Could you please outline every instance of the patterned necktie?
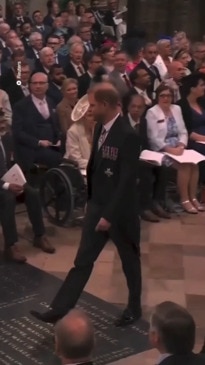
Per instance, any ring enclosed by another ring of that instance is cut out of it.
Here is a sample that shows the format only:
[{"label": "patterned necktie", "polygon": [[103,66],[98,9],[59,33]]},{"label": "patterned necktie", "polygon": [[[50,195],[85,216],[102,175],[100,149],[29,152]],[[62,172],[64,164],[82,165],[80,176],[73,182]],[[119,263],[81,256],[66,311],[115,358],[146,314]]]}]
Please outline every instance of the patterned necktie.
[{"label": "patterned necktie", "polygon": [[130,80],[129,79],[127,75],[125,74],[122,76],[128,88],[132,87],[131,86]]},{"label": "patterned necktie", "polygon": [[1,139],[0,141],[0,175],[1,177],[7,172],[7,168],[6,159],[5,152]]},{"label": "patterned necktie", "polygon": [[80,75],[83,75],[84,74],[84,70],[83,70],[82,66],[77,66],[78,72],[79,70]]},{"label": "patterned necktie", "polygon": [[105,128],[103,126],[103,128],[98,141],[98,149],[99,151],[102,146],[106,138],[107,134],[107,132]]}]

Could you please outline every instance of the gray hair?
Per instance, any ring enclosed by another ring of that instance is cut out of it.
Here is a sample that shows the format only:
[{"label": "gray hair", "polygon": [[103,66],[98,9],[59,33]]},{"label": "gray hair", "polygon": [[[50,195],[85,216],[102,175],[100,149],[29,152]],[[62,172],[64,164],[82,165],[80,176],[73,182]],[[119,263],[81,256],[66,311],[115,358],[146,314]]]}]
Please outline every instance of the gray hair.
[{"label": "gray hair", "polygon": [[32,32],[30,36],[29,37],[29,42],[32,43],[38,35],[39,38],[39,34],[40,35],[42,39],[42,34],[39,32]]}]

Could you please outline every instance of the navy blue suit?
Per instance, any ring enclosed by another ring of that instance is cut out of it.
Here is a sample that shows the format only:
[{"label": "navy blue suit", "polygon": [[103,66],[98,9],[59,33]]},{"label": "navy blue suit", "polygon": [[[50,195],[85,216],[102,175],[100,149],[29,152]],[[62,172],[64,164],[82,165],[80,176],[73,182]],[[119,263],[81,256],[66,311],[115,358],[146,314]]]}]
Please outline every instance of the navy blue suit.
[{"label": "navy blue suit", "polygon": [[52,82],[51,83],[50,81],[49,86],[47,93],[47,96],[52,100],[54,105],[56,106],[61,102],[62,98],[62,94],[60,89]]}]

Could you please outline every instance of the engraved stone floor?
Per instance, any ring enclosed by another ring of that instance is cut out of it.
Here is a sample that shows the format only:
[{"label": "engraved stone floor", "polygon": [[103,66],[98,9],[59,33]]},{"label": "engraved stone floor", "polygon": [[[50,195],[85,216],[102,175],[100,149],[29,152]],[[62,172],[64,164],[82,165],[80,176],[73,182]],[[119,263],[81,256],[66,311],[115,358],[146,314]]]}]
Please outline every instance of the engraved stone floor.
[{"label": "engraved stone floor", "polygon": [[[187,307],[194,317],[197,325],[197,338],[196,351],[201,348],[205,334],[205,318],[204,314],[205,302],[205,212],[196,216],[188,215],[175,216],[169,221],[163,221],[157,224],[143,223],[141,244],[143,279],[143,294],[142,298],[144,317],[148,319],[152,307],[162,301],[171,300]],[[63,279],[72,265],[77,248],[81,232],[81,228],[57,228],[46,221],[47,231],[51,241],[57,247],[57,252],[54,256],[45,254],[31,247],[31,233],[25,213],[17,215],[18,228],[20,235],[20,244],[27,256],[29,263]],[[122,306],[126,303],[127,293],[125,281],[118,256],[112,242],[108,244],[97,261],[92,275],[86,287],[86,291],[109,302]],[[137,364],[152,365],[156,362],[158,355],[154,349],[153,350],[118,361],[118,365]]]}]

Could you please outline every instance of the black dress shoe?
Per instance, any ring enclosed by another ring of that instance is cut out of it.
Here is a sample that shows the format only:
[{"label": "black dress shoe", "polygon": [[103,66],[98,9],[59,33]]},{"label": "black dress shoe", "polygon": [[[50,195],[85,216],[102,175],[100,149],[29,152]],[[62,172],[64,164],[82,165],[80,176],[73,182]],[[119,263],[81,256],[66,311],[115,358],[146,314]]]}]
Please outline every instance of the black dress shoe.
[{"label": "black dress shoe", "polygon": [[42,313],[41,313],[37,311],[31,310],[30,313],[32,316],[39,320],[43,322],[48,323],[54,324],[62,318],[63,318],[64,315],[61,315],[53,310],[49,310],[48,312]]},{"label": "black dress shoe", "polygon": [[133,313],[131,310],[127,309],[126,308],[119,318],[117,318],[117,319],[114,324],[115,324],[116,327],[124,327],[132,324],[140,319],[142,315],[141,310],[138,310],[140,311]]},{"label": "black dress shoe", "polygon": [[167,219],[171,219],[171,215],[165,210],[163,208],[160,204],[156,204],[153,208],[152,210],[154,214],[161,218]]},{"label": "black dress shoe", "polygon": [[147,211],[143,211],[141,214],[141,218],[142,220],[154,223],[156,223],[160,222],[159,218],[150,210],[145,210]]}]

